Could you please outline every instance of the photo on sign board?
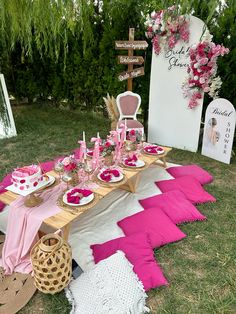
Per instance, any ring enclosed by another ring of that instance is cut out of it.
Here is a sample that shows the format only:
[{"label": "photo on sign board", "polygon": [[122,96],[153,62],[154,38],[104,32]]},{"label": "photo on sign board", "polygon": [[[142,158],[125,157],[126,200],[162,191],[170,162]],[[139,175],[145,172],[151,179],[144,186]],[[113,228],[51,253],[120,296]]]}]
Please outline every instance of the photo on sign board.
[{"label": "photo on sign board", "polygon": [[217,119],[215,118],[210,118],[207,124],[206,138],[205,136],[206,141],[206,145],[209,146],[215,147],[217,143],[218,141],[219,143],[220,133],[221,132],[217,131]]},{"label": "photo on sign board", "polygon": [[229,101],[225,99],[220,98],[216,99],[210,103],[206,111],[205,120],[204,132],[203,137],[202,154],[213,159],[229,164],[231,156],[234,135],[235,125],[235,110],[233,106]]}]

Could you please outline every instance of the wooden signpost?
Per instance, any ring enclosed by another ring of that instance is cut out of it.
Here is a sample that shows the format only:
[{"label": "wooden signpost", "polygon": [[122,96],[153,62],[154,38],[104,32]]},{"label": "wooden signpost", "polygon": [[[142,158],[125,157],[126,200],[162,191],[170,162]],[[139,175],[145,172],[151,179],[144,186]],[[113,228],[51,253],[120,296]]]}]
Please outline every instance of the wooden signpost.
[{"label": "wooden signpost", "polygon": [[115,44],[115,49],[120,50],[128,50],[128,56],[124,56],[120,55],[118,57],[118,63],[121,64],[127,64],[128,66],[128,70],[123,72],[118,75],[118,79],[121,81],[126,80],[128,80],[127,89],[128,91],[132,91],[132,84],[133,78],[144,75],[144,67],[135,68],[134,70],[133,65],[140,65],[144,63],[144,61],[143,57],[139,56],[134,56],[133,53],[134,50],[144,50],[148,47],[148,43],[145,41],[134,41],[134,33],[135,29],[133,28],[129,28],[129,41],[116,41]]}]

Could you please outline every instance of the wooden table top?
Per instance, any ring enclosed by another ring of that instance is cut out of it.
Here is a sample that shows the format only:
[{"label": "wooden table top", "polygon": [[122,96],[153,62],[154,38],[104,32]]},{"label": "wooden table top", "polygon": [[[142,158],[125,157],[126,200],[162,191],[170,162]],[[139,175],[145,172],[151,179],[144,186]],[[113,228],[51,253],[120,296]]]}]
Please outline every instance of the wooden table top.
[{"label": "wooden table top", "polygon": [[[59,213],[44,220],[44,223],[51,227],[55,229],[61,229],[79,217],[82,212],[76,213],[70,213],[69,211],[61,210]],[[154,163],[158,160],[166,156],[171,149],[172,148],[164,147],[165,153],[159,156],[155,156],[144,154],[143,153],[140,159],[144,160],[146,164],[144,168],[140,168],[138,171],[130,169],[127,170],[123,167],[123,172],[128,180],[135,177],[139,173],[147,167]],[[7,192],[0,194],[0,200],[7,205],[9,205],[19,197],[19,195],[14,193],[8,190]],[[94,190],[101,198],[105,197],[107,194],[116,189],[120,186],[104,186],[99,185],[99,187]],[[55,171],[51,171],[47,173],[55,177],[59,175]]]}]

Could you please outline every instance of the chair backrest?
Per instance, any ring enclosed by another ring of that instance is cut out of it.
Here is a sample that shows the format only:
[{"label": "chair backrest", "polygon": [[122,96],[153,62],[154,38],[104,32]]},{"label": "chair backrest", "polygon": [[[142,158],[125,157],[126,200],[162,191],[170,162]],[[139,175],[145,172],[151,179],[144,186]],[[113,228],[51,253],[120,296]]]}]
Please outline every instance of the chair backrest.
[{"label": "chair backrest", "polygon": [[126,91],[126,92],[119,94],[116,99],[117,106],[120,114],[119,120],[121,120],[125,118],[131,118],[135,120],[136,120],[136,116],[139,108],[141,104],[141,99],[140,95],[137,94],[130,91]]}]

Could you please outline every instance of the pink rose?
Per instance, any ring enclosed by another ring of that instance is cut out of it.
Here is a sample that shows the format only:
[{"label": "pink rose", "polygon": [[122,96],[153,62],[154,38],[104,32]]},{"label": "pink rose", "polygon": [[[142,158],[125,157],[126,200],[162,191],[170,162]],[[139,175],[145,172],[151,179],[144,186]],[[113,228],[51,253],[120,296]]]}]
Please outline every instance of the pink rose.
[{"label": "pink rose", "polygon": [[109,147],[113,144],[109,141],[106,141],[105,143],[105,147]]},{"label": "pink rose", "polygon": [[69,172],[73,171],[76,167],[77,166],[76,163],[72,163],[74,162],[70,163],[69,165],[64,165],[64,167],[65,171]]},{"label": "pink rose", "polygon": [[134,130],[132,130],[128,133],[132,136],[136,135],[136,131]]}]

